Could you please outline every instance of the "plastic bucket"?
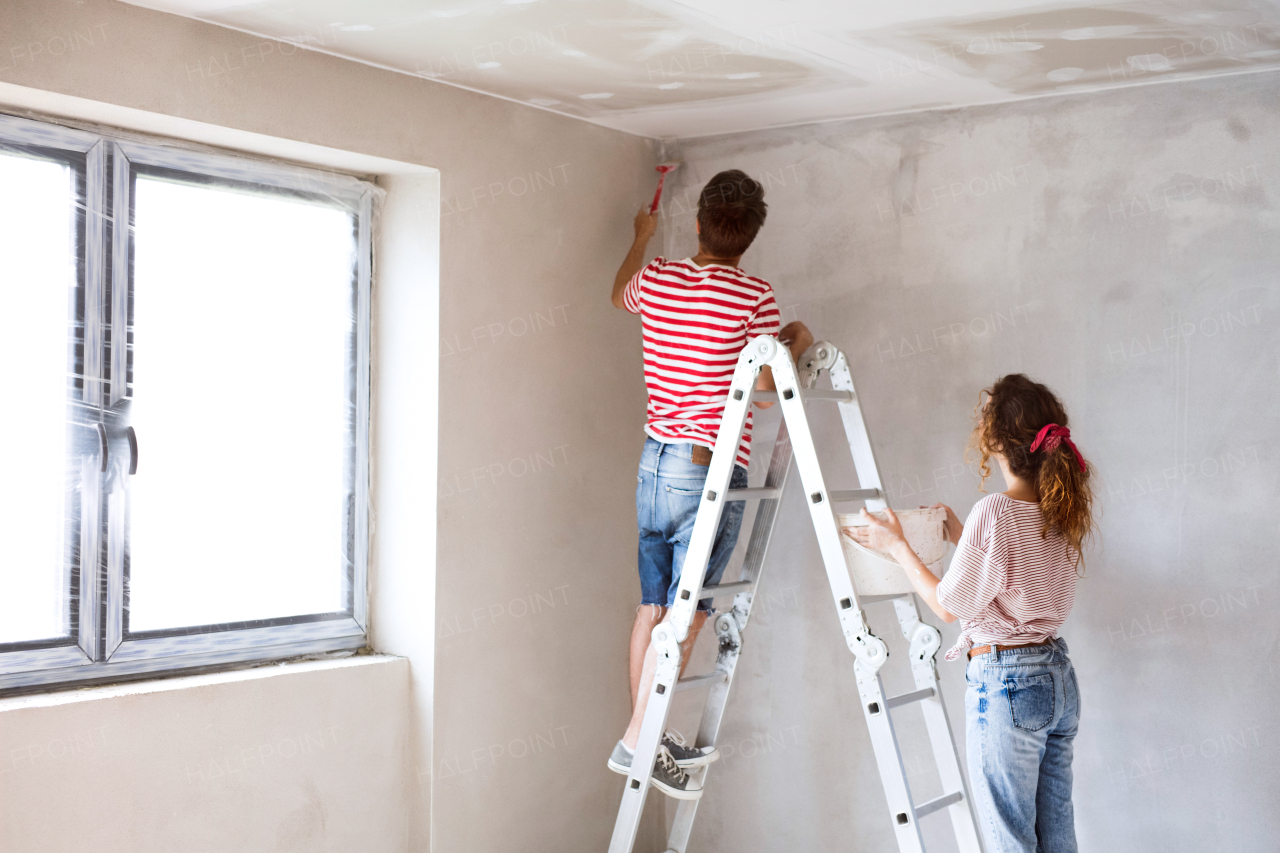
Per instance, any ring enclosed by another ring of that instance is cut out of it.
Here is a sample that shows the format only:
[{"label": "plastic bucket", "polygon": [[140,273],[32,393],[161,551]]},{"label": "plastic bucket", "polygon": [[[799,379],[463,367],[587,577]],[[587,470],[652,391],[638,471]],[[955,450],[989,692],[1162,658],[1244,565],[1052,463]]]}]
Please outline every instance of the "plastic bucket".
[{"label": "plastic bucket", "polygon": [[[889,554],[862,546],[842,531],[841,538],[847,563],[855,588],[859,595],[883,595],[910,592],[914,589],[905,571]],[[948,542],[945,532],[946,510],[941,508],[895,511],[903,529],[906,540],[924,564],[937,576],[942,577],[942,560],[946,557]],[[859,514],[837,514],[837,522],[840,527],[858,527],[866,525]],[[872,515],[884,520],[884,512],[874,512]]]}]

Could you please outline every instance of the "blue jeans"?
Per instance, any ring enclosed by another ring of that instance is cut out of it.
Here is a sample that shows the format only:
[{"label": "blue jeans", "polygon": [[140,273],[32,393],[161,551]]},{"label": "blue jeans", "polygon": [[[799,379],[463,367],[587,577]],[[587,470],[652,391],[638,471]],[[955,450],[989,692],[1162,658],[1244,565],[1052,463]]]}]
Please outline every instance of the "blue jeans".
[{"label": "blue jeans", "polygon": [[966,729],[969,777],[987,853],[1076,853],[1071,764],[1080,711],[1078,683],[1065,641],[1059,638],[1038,646],[987,653],[970,659],[966,671]]},{"label": "blue jeans", "polygon": [[[691,462],[692,445],[688,443],[666,444],[649,437],[645,443],[639,468],[636,498],[639,534],[638,565],[642,591],[642,603],[668,607],[674,604],[690,538],[698,509],[702,501],[708,466]],[[745,506],[744,501],[731,501],[724,504],[711,556],[703,582],[704,586],[718,583],[737,542]],[[732,488],[746,488],[747,471],[735,464],[730,484]],[[703,599],[698,606],[699,610],[711,611],[711,599]]]}]

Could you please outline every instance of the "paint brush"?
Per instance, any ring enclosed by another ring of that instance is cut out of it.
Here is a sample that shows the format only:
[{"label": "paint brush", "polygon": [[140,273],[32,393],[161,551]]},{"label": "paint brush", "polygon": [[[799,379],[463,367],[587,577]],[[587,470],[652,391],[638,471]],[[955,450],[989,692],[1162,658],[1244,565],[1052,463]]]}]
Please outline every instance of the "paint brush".
[{"label": "paint brush", "polygon": [[649,212],[651,216],[657,211],[665,180],[666,175],[680,167],[682,161],[672,161],[660,164],[655,167],[660,176],[655,195]]}]

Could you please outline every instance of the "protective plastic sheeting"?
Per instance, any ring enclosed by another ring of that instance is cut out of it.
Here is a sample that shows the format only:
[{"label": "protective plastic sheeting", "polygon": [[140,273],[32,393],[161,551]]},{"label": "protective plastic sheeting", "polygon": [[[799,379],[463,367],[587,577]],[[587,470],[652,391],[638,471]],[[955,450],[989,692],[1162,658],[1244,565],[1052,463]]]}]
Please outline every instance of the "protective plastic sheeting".
[{"label": "protective plastic sheeting", "polygon": [[6,449],[0,498],[0,644],[60,638],[69,633],[68,603],[69,587],[63,507],[67,480],[67,426],[69,358],[68,331],[71,324],[76,271],[73,238],[75,188],[71,168],[55,162],[0,153],[0,301],[7,321],[0,337],[0,364],[4,365],[6,403],[0,411],[0,446]]},{"label": "protective plastic sheeting", "polygon": [[134,345],[131,421],[140,442],[140,465],[130,484],[129,632],[334,612],[343,609],[345,562],[344,522],[350,478],[343,451],[353,414],[347,400],[347,363],[352,346],[356,249],[354,217],[343,209],[287,198],[138,176],[134,198]]}]

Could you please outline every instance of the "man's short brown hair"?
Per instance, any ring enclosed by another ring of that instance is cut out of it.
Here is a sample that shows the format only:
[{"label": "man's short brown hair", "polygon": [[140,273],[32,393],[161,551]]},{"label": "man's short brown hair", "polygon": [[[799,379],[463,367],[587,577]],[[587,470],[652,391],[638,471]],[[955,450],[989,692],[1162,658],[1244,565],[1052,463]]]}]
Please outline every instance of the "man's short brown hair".
[{"label": "man's short brown hair", "polygon": [[732,258],[741,256],[751,244],[764,222],[767,212],[763,186],[740,170],[721,171],[706,184],[699,197],[697,219],[700,226],[699,240],[704,252],[719,258]]}]

